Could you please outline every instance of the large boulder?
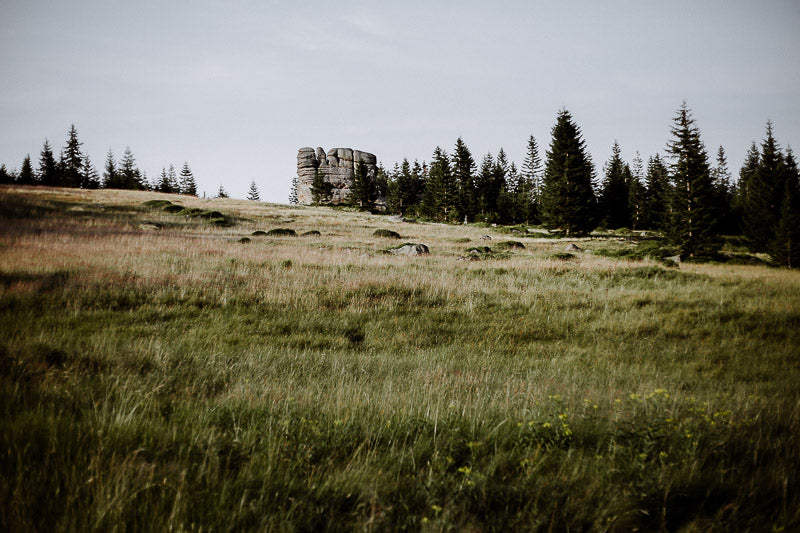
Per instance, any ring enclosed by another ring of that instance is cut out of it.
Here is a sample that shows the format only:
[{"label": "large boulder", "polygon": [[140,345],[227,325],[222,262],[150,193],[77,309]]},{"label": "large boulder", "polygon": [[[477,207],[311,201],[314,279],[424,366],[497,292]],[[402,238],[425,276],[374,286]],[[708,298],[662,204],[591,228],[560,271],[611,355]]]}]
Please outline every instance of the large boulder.
[{"label": "large boulder", "polygon": [[391,249],[388,251],[396,255],[412,256],[427,255],[429,254],[429,250],[427,246],[423,244],[417,244],[409,243],[397,248]]},{"label": "large boulder", "polygon": [[[349,148],[334,148],[326,151],[321,147],[314,148],[304,147],[298,150],[297,177],[298,175],[297,191],[298,203],[308,205],[312,203],[311,187],[317,172],[321,173],[323,178],[331,187],[331,193],[327,203],[335,205],[345,203],[350,194],[356,164],[360,162],[366,166],[368,177],[374,181],[377,177],[377,157],[373,154]],[[379,197],[376,201],[376,207],[385,206],[385,201]]]}]

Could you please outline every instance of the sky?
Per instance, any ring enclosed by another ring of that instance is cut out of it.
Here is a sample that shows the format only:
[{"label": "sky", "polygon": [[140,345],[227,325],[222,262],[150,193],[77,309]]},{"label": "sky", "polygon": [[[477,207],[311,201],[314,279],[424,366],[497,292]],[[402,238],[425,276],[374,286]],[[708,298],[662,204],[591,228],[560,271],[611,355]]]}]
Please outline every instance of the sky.
[{"label": "sky", "polygon": [[0,162],[17,169],[27,153],[36,162],[46,137],[57,151],[64,146],[70,125],[75,124],[84,149],[100,172],[109,148],[119,160],[127,146],[151,180],[165,167],[189,162],[201,192],[214,196],[221,184],[232,197],[244,198],[254,180],[264,201],[286,203],[300,146],[348,147],[374,153],[387,169],[403,158],[429,160],[436,145],[450,151],[461,136],[477,160],[502,148],[520,167],[531,134],[545,152],[558,111],[567,108],[580,128],[600,174],[616,139],[626,160],[664,153],[674,115],[684,99],[691,108],[712,162],[721,144],[735,176],[751,143],[763,140],[766,120],[772,120],[779,144],[800,150],[800,3],[796,1],[532,1],[250,1],[84,1],[0,0]]}]

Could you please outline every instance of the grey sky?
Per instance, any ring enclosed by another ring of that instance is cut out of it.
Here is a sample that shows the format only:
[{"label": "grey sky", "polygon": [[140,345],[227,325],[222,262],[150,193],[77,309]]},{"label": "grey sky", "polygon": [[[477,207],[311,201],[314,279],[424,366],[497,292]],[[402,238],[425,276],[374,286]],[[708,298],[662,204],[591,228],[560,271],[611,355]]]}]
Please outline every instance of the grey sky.
[{"label": "grey sky", "polygon": [[190,162],[201,189],[213,194],[222,183],[232,196],[244,197],[251,179],[256,181],[264,201],[286,202],[299,146],[352,147],[375,153],[387,168],[404,156],[428,160],[437,144],[450,151],[461,135],[477,160],[501,147],[520,165],[531,133],[545,150],[559,108],[571,111],[600,170],[617,138],[626,159],[664,152],[672,117],[684,98],[692,109],[711,157],[723,144],[735,175],[752,140],[762,139],[766,120],[772,118],[779,143],[800,147],[800,1],[669,1],[349,2],[72,1],[0,0],[0,162],[17,169],[28,152],[35,161],[46,136],[57,151],[63,146],[70,123],[75,123],[85,148],[100,171],[108,147],[119,157],[128,145],[151,179],[166,165]]}]

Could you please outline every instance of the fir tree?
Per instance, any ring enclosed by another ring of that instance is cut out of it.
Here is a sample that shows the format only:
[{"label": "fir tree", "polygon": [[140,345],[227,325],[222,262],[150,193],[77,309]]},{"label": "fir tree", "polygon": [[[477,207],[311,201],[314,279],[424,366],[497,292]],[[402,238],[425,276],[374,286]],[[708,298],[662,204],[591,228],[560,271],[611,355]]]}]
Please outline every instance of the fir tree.
[{"label": "fir tree", "polygon": [[251,201],[256,201],[256,202],[260,201],[260,195],[258,189],[254,180],[251,182],[247,196],[247,199]]},{"label": "fir tree", "polygon": [[744,229],[752,248],[757,251],[766,251],[775,233],[782,206],[782,198],[784,191],[785,172],[783,156],[773,134],[772,122],[767,121],[766,137],[762,143],[758,166],[755,171],[747,188],[744,204]]},{"label": "fir tree", "polygon": [[475,162],[469,150],[460,136],[456,142],[451,162],[452,166],[452,174],[456,187],[455,211],[452,216],[459,220],[465,219],[472,220],[475,212],[475,191],[474,176],[476,169]]},{"label": "fir tree", "polygon": [[736,193],[733,199],[733,208],[737,222],[739,233],[746,234],[746,225],[745,218],[746,204],[753,193],[753,189],[755,182],[755,176],[760,164],[760,154],[756,143],[752,142],[739,173],[738,185],[736,189]]},{"label": "fir tree", "polygon": [[48,140],[45,139],[43,147],[40,153],[38,174],[38,183],[47,186],[53,186],[60,182],[58,174],[58,167],[51,147]]},{"label": "fir tree", "polygon": [[197,196],[197,186],[192,172],[187,162],[184,163],[180,173],[180,193],[186,195]]},{"label": "fir tree", "polygon": [[532,201],[536,206],[540,206],[543,173],[542,162],[539,153],[538,143],[532,134],[528,141],[526,157],[523,163],[521,174],[528,183],[531,191]]},{"label": "fir tree", "polygon": [[227,198],[229,197],[223,186],[224,185],[220,185],[217,193],[216,198]]},{"label": "fir tree", "polygon": [[167,179],[169,184],[170,192],[173,193],[180,193],[180,184],[178,180],[177,174],[173,164],[170,164],[167,171]]},{"label": "fir tree", "polygon": [[160,176],[160,179],[154,184],[153,189],[158,192],[165,193],[169,193],[173,192],[171,186],[168,175],[166,170],[163,166]]},{"label": "fir tree", "polygon": [[81,187],[81,176],[83,168],[83,156],[81,150],[82,143],[78,139],[77,131],[73,123],[70,128],[66,145],[62,151],[60,163],[61,179],[59,185],[66,187]]},{"label": "fir tree", "polygon": [[494,189],[495,163],[492,155],[489,151],[484,157],[481,163],[480,169],[476,178],[476,192],[477,198],[476,213],[479,213],[482,220],[487,221],[494,212],[496,205],[496,193]]},{"label": "fir tree", "polygon": [[649,158],[645,179],[645,189],[643,205],[643,226],[649,229],[656,230],[665,230],[668,217],[668,199],[670,195],[670,187],[668,174],[668,170],[658,154]]},{"label": "fir tree", "polygon": [[728,168],[726,155],[723,146],[718,147],[716,161],[716,165],[712,172],[712,177],[714,193],[715,217],[717,225],[717,232],[723,234],[732,234],[736,232],[738,227],[733,210],[733,200],[735,193],[731,180],[731,174]]},{"label": "fir tree", "polygon": [[81,188],[88,189],[98,189],[100,186],[100,177],[96,169],[92,163],[88,154],[85,154],[83,161],[83,166],[81,174]]},{"label": "fir tree", "polygon": [[455,216],[455,205],[457,193],[457,188],[451,172],[449,158],[446,152],[437,146],[433,153],[433,157],[423,197],[422,207],[424,216],[434,220],[446,221]]},{"label": "fir tree", "polygon": [[326,180],[324,174],[317,168],[315,171],[313,180],[310,189],[311,190],[312,202],[315,205],[320,205],[329,201],[332,189],[332,185]]},{"label": "fir tree", "polygon": [[13,183],[13,178],[9,173],[7,169],[5,164],[0,164],[0,184],[8,184]]},{"label": "fir tree", "polygon": [[621,150],[619,144],[615,140],[612,150],[612,156],[605,166],[605,178],[601,195],[600,202],[603,223],[607,228],[614,229],[631,227],[630,191],[630,171],[621,158]]},{"label": "fir tree", "polygon": [[387,193],[388,181],[388,177],[385,169],[382,164],[378,166],[377,173],[375,180],[375,194],[377,197],[381,197],[385,199]]},{"label": "fir tree", "polygon": [[784,166],[785,172],[784,187],[778,221],[776,227],[775,234],[770,244],[770,255],[775,262],[789,268],[797,267],[800,263],[800,174],[797,163],[791,149],[787,149]]},{"label": "fir tree", "polygon": [[547,155],[542,196],[542,216],[545,223],[552,227],[562,228],[569,235],[589,233],[595,226],[596,199],[592,185],[594,172],[592,163],[586,152],[586,148],[579,129],[568,111],[562,110],[558,115],[556,123],[552,130],[552,140]]},{"label": "fir tree", "polygon": [[119,175],[120,188],[125,189],[143,190],[147,188],[142,178],[142,175],[136,164],[134,156],[130,148],[126,147],[123,157],[120,164]]},{"label": "fir tree", "polygon": [[707,257],[715,251],[714,212],[713,183],[705,149],[700,138],[700,133],[685,101],[676,113],[671,130],[673,138],[668,145],[668,151],[671,155],[670,176],[672,185],[670,203],[671,213],[668,230],[671,241],[680,248],[681,254],[691,257]]},{"label": "fir tree", "polygon": [[644,184],[643,161],[638,151],[637,151],[632,162],[632,168],[626,168],[630,178],[628,186],[629,192],[629,199],[628,204],[630,209],[631,221],[631,228],[635,230],[641,229],[645,226],[644,215],[644,208],[646,196],[646,190]]},{"label": "fir tree", "polygon": [[367,166],[360,161],[355,164],[353,180],[348,198],[348,202],[352,205],[356,205],[362,208],[366,208],[371,207],[375,196],[375,184],[368,174]]},{"label": "fir tree", "polygon": [[115,163],[113,152],[109,147],[104,165],[103,180],[103,188],[114,189],[121,188],[120,176]]},{"label": "fir tree", "polygon": [[297,191],[298,185],[298,178],[296,175],[292,177],[290,190],[289,194],[288,201],[290,205],[297,205],[299,202]]},{"label": "fir tree", "polygon": [[22,185],[34,185],[36,181],[36,178],[32,167],[30,155],[28,154],[24,159],[18,176],[15,183]]}]

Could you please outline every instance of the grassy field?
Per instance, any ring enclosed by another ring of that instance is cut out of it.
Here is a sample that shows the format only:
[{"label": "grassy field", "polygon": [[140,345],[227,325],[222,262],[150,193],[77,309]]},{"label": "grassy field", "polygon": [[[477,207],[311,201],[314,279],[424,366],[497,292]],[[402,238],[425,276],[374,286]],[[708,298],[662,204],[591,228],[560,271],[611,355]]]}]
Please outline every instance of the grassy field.
[{"label": "grassy field", "polygon": [[[432,531],[583,530],[790,531],[800,527],[800,273],[766,267],[688,264],[669,269],[652,260],[626,261],[591,253],[634,246],[623,240],[566,241],[505,234],[499,228],[390,223],[383,217],[325,208],[291,207],[232,200],[206,200],[151,193],[2,187],[0,197],[0,531],[142,530],[417,530]],[[510,239],[525,244],[465,262],[466,250]],[[402,257],[382,252],[407,241],[428,244],[430,256]],[[276,228],[295,229],[296,236],[252,235]],[[377,228],[397,231],[401,240],[372,236]],[[562,255],[569,241],[585,250]],[[192,211],[150,202],[164,199]]]}]

